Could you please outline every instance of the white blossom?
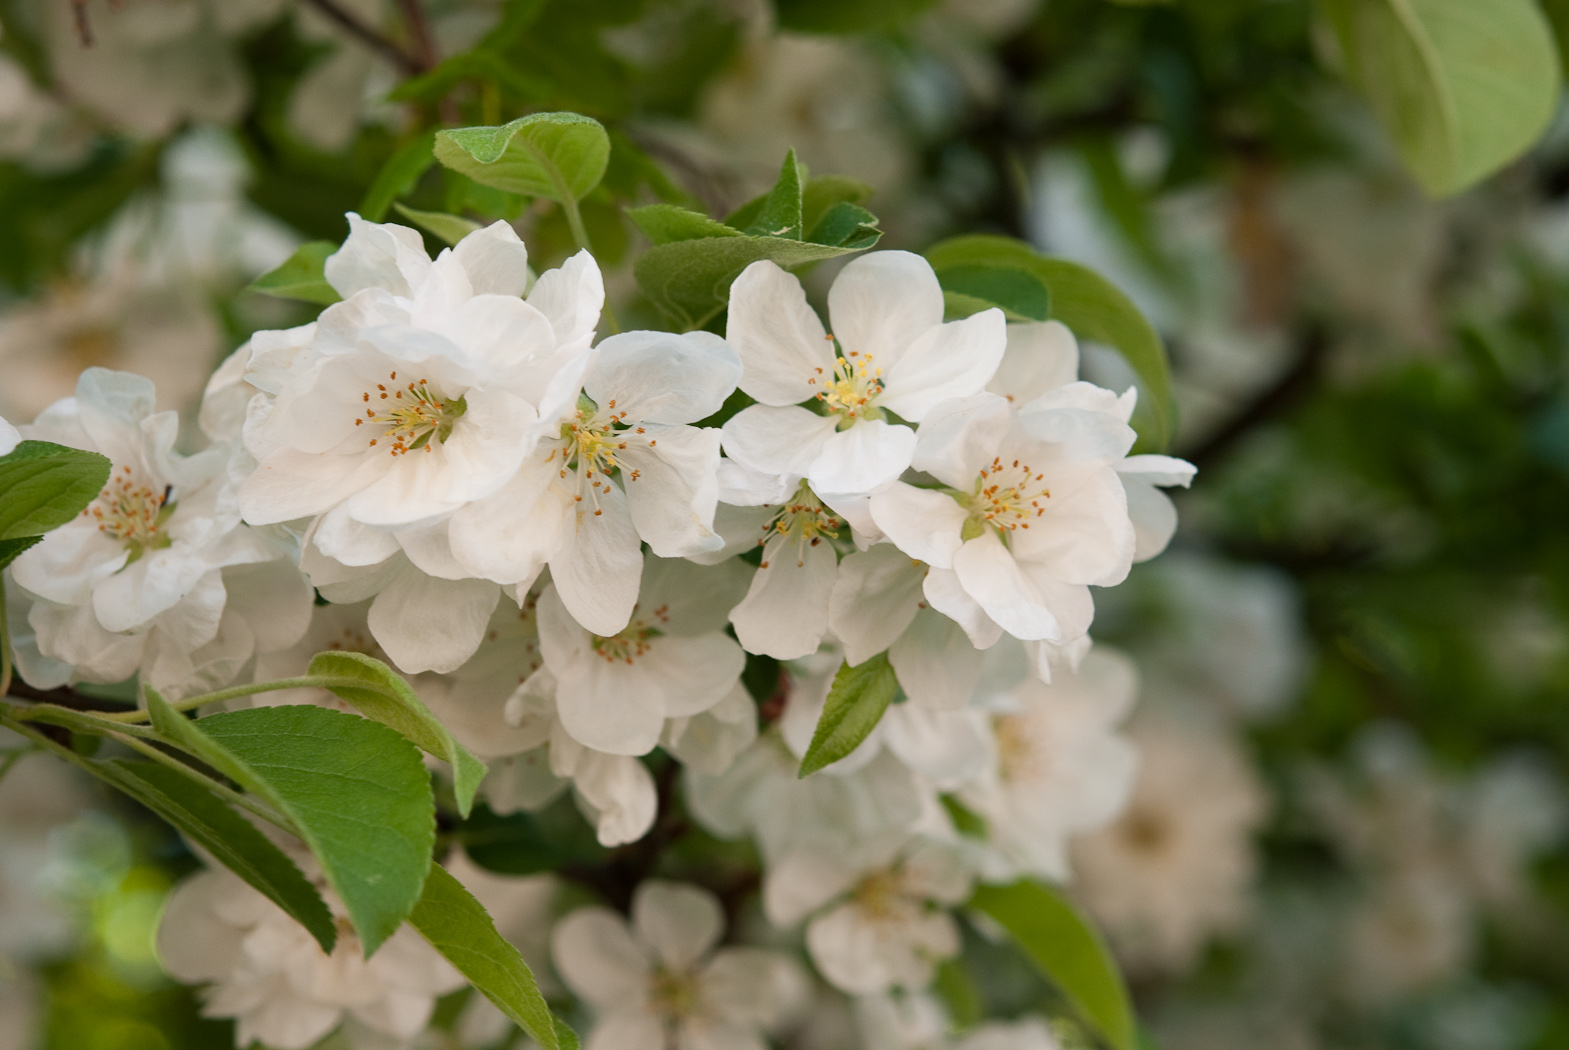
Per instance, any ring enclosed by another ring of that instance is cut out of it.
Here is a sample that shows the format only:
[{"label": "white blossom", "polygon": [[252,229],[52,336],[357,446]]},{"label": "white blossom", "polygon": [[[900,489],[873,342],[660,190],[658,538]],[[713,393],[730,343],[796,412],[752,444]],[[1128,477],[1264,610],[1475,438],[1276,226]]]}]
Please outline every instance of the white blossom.
[{"label": "white blossom", "polygon": [[639,885],[633,897],[631,923],[605,907],[577,909],[558,924],[551,939],[556,966],[568,986],[594,1009],[598,1018],[584,1040],[585,1050],[679,1050],[693,1046],[718,1050],[761,1050],[764,1033],[787,1019],[804,996],[804,979],[789,957],[760,949],[741,947],[714,948],[723,932],[724,920],[718,901],[706,891],[687,885],[650,880]]}]

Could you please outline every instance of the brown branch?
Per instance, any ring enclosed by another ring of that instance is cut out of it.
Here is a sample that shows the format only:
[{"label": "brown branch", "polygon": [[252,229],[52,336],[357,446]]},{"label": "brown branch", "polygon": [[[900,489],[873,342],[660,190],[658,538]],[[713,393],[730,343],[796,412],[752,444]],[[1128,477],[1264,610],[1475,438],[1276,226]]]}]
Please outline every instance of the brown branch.
[{"label": "brown branch", "polygon": [[404,74],[413,75],[423,72],[427,68],[418,57],[410,54],[379,31],[342,8],[333,0],[301,0],[347,32],[394,63]]},{"label": "brown branch", "polygon": [[427,71],[437,65],[437,55],[433,38],[421,4],[420,0],[399,0],[399,9],[409,36],[413,44],[416,58],[421,66],[421,72]]},{"label": "brown branch", "polygon": [[88,0],[71,0],[76,30],[81,44],[84,48],[91,47],[94,42],[87,6]]},{"label": "brown branch", "polygon": [[50,704],[83,712],[122,712],[132,709],[126,704],[88,696],[70,687],[60,687],[46,690],[33,687],[16,677],[11,683],[5,698]]}]

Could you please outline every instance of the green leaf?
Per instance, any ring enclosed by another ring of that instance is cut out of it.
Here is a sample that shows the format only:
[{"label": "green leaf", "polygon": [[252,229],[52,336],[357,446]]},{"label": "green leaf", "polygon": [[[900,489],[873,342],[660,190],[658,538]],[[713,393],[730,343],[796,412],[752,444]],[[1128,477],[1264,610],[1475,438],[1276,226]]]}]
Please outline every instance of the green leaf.
[{"label": "green leaf", "polygon": [[499,933],[483,907],[452,875],[438,865],[432,865],[422,893],[408,920],[472,984],[546,1050],[556,1050],[569,1045],[557,1035],[559,1022],[550,1012],[531,971],[518,950]]},{"label": "green leaf", "polygon": [[844,663],[836,674],[810,744],[801,762],[798,776],[803,778],[847,756],[861,744],[877,725],[887,707],[900,689],[896,676],[885,651],[855,666]]},{"label": "green leaf", "polygon": [[48,442],[27,440],[20,442],[9,454],[0,457],[0,540],[11,540],[38,536],[71,521],[97,497],[108,480],[112,463],[102,455]]},{"label": "green leaf", "polygon": [[93,764],[93,771],[186,834],[220,862],[302,924],[329,955],[338,936],[333,917],[314,886],[280,848],[215,795],[176,770],[153,763],[115,760]]},{"label": "green leaf", "polygon": [[959,1032],[975,1026],[984,1017],[984,1006],[977,986],[959,959],[948,959],[941,963],[937,969],[933,988],[946,1007],[953,1024]]},{"label": "green leaf", "polygon": [[273,270],[256,278],[245,290],[280,298],[299,300],[326,306],[340,301],[341,297],[327,281],[324,275],[325,260],[337,251],[339,246],[331,241],[313,241],[300,246],[289,259]]},{"label": "green leaf", "polygon": [[399,202],[393,205],[397,212],[450,245],[455,245],[470,233],[482,228],[481,224],[460,216],[444,212],[423,211],[410,208]]},{"label": "green leaf", "polygon": [[1050,292],[1041,278],[1030,269],[979,265],[959,265],[944,270],[938,277],[945,292],[1001,308],[1011,321],[1044,321],[1050,317]]},{"label": "green leaf", "polygon": [[1470,186],[1524,152],[1546,128],[1559,102],[1559,68],[1551,25],[1533,0],[1325,0],[1323,9],[1340,43],[1347,76],[1365,95],[1408,166],[1430,195],[1448,195]]},{"label": "green leaf", "polygon": [[462,746],[434,716],[402,677],[381,662],[361,653],[346,651],[325,651],[314,656],[307,670],[307,675],[332,677],[334,681],[326,686],[333,694],[350,703],[364,715],[396,730],[420,748],[450,764],[454,774],[454,789],[462,816],[469,815],[475,793],[487,770],[486,765]]},{"label": "green leaf", "polygon": [[803,185],[805,174],[793,150],[788,151],[778,180],[744,230],[747,234],[803,240]]},{"label": "green leaf", "polygon": [[419,179],[435,162],[433,151],[435,133],[434,129],[424,132],[395,151],[378,172],[368,188],[359,208],[362,217],[373,222],[383,222],[395,199],[412,191]]},{"label": "green leaf", "polygon": [[626,214],[655,245],[707,238],[744,236],[737,230],[698,212],[670,204],[656,204],[628,209]]},{"label": "green leaf", "polygon": [[531,114],[499,127],[473,127],[439,131],[435,141],[435,157],[444,165],[484,185],[510,192],[562,202],[580,200],[597,186],[605,172],[609,156],[609,137],[600,122],[574,113],[558,112]]},{"label": "green leaf", "polygon": [[781,28],[816,32],[849,33],[891,28],[913,17],[934,4],[935,0],[775,0],[776,17]]},{"label": "green leaf", "polygon": [[1126,986],[1102,938],[1066,899],[1056,891],[1030,880],[1003,886],[983,886],[977,889],[967,906],[989,916],[1007,930],[1042,974],[1061,991],[1084,1020],[1115,1050],[1136,1050],[1136,1026]]},{"label": "green leaf", "polygon": [[803,191],[803,220],[805,227],[809,230],[816,226],[828,211],[837,204],[846,203],[862,206],[866,205],[874,193],[873,187],[856,179],[838,175],[811,176]]},{"label": "green leaf", "polygon": [[434,802],[429,777],[414,746],[392,729],[361,717],[309,705],[265,707],[213,715],[192,722],[174,710],[153,689],[144,689],[148,710],[158,731],[290,817],[319,861],[330,885],[341,896],[369,957],[400,925],[417,901],[429,870],[434,839]]},{"label": "green leaf", "polygon": [[482,805],[454,831],[454,837],[474,863],[487,870],[513,875],[526,875],[557,868],[565,859],[564,852],[545,835],[537,819],[531,813],[521,812],[499,815]]},{"label": "green leaf", "polygon": [[876,243],[881,235],[876,216],[859,204],[843,201],[830,206],[810,229],[806,239],[811,242],[845,248],[852,251],[865,249]]},{"label": "green leaf", "polygon": [[725,307],[732,282],[749,264],[766,258],[786,269],[848,254],[857,249],[816,244],[774,237],[734,236],[681,241],[654,246],[642,255],[634,265],[634,274],[640,286],[655,304],[688,329],[700,328]]},{"label": "green leaf", "polygon": [[10,539],[0,540],[0,570],[4,569],[22,553],[42,540],[43,536],[28,536]]},{"label": "green leaf", "polygon": [[979,303],[992,303],[973,294],[986,288],[967,272],[978,266],[1023,271],[1036,277],[1048,290],[1050,315],[1071,328],[1078,338],[1104,343],[1119,351],[1145,387],[1133,420],[1145,446],[1164,449],[1174,429],[1175,412],[1168,361],[1162,340],[1132,301],[1105,278],[1078,263],[1044,257],[1024,242],[1000,236],[966,235],[943,241],[928,250],[927,257],[946,289],[946,274],[958,273],[961,286],[947,295],[950,307],[960,312]]}]

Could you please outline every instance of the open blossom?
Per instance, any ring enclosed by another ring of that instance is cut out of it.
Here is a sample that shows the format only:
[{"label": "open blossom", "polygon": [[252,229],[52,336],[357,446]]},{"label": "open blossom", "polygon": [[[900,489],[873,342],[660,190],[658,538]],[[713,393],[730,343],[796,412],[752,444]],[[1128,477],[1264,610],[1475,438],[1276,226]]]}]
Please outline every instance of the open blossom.
[{"label": "open blossom", "polygon": [[829,982],[848,993],[869,994],[896,988],[919,990],[931,983],[937,963],[958,953],[960,945],[958,927],[946,908],[961,902],[970,894],[971,877],[958,851],[950,845],[919,839],[907,844],[886,839],[848,855],[810,851],[791,854],[770,868],[764,890],[764,907],[771,922],[782,927],[791,926],[817,911],[807,927],[806,942],[813,961]]},{"label": "open blossom", "polygon": [[748,652],[784,659],[802,658],[816,651],[829,627],[829,605],[838,567],[838,555],[833,541],[847,532],[844,521],[801,481],[795,491],[776,504],[763,504],[758,542],[762,547],[762,559],[743,599],[729,613],[737,637]]},{"label": "open blossom", "polygon": [[694,886],[653,880],[640,883],[633,897],[631,923],[606,907],[578,909],[557,924],[551,943],[557,968],[568,985],[594,1009],[598,1019],[584,1041],[585,1050],[757,1050],[765,1045],[761,1035],[787,1019],[805,996],[805,978],[788,956],[749,947],[714,948],[723,932],[723,914],[714,895]]},{"label": "open blossom", "polygon": [[[225,489],[225,450],[215,447],[189,457],[172,451],[179,425],[174,412],[154,413],[154,386],[143,377],[90,368],[80,378],[76,396],[54,404],[26,429],[25,436],[103,453],[113,467],[104,491],[76,519],[54,531],[10,566],[13,580],[33,602],[26,619],[36,639],[17,648],[19,665],[31,683],[43,687],[77,681],[117,682],[139,671],[154,685],[177,694],[205,675],[208,685],[222,684],[252,653],[260,636],[266,648],[289,645],[305,628],[310,596],[273,541],[241,524],[231,495]],[[262,635],[231,618],[227,634],[223,629],[231,587],[241,566],[253,566],[252,615]],[[274,561],[281,587],[261,565]]]},{"label": "open blossom", "polygon": [[186,983],[209,983],[203,1015],[236,1019],[238,1047],[258,1042],[279,1050],[306,1050],[348,1018],[383,1036],[410,1041],[426,1028],[438,997],[462,987],[465,979],[408,925],[401,928],[367,961],[335,895],[325,891],[324,897],[339,917],[337,946],[329,957],[298,922],[228,870],[211,868],[188,879],[173,892],[158,929],[158,953],[169,972]]},{"label": "open blossom", "polygon": [[1102,647],[1090,650],[1075,674],[1061,673],[1048,685],[1035,678],[1027,679],[992,716],[995,745],[994,763],[985,774],[956,793],[963,804],[986,821],[989,848],[982,860],[984,877],[998,881],[1030,874],[1062,882],[1069,874],[1067,846],[1070,838],[1105,826],[1125,807],[1138,765],[1137,752],[1115,729],[1132,707],[1137,689],[1137,674],[1128,658]]},{"label": "open blossom", "polygon": [[[979,393],[994,374],[1006,346],[1002,311],[993,308],[960,321],[943,323],[944,295],[928,262],[908,252],[882,251],[863,256],[846,265],[829,292],[831,336],[808,305],[798,280],[767,260],[753,263],[733,282],[726,337],[741,356],[744,368],[739,387],[760,403],[739,413],[724,425],[726,454],[763,473],[806,477],[813,490],[827,498],[865,494],[898,477],[909,466],[916,447],[915,431],[887,416],[920,423],[941,400]],[[822,415],[799,406],[815,400]]]}]

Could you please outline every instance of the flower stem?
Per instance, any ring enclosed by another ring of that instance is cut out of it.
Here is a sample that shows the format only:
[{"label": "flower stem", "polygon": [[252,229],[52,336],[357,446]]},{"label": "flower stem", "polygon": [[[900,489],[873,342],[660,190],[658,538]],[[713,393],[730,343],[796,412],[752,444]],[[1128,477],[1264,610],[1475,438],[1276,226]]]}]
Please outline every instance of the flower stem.
[{"label": "flower stem", "polygon": [[11,646],[6,611],[6,600],[3,576],[0,576],[0,698],[8,694],[13,674]]},{"label": "flower stem", "polygon": [[[271,691],[298,688],[327,688],[334,684],[354,684],[335,677],[318,675],[298,677],[236,686],[170,703],[175,711],[189,711],[206,705],[240,697]],[[134,723],[148,721],[151,717],[146,711],[138,710],[105,715],[102,719],[117,723]]]}]

